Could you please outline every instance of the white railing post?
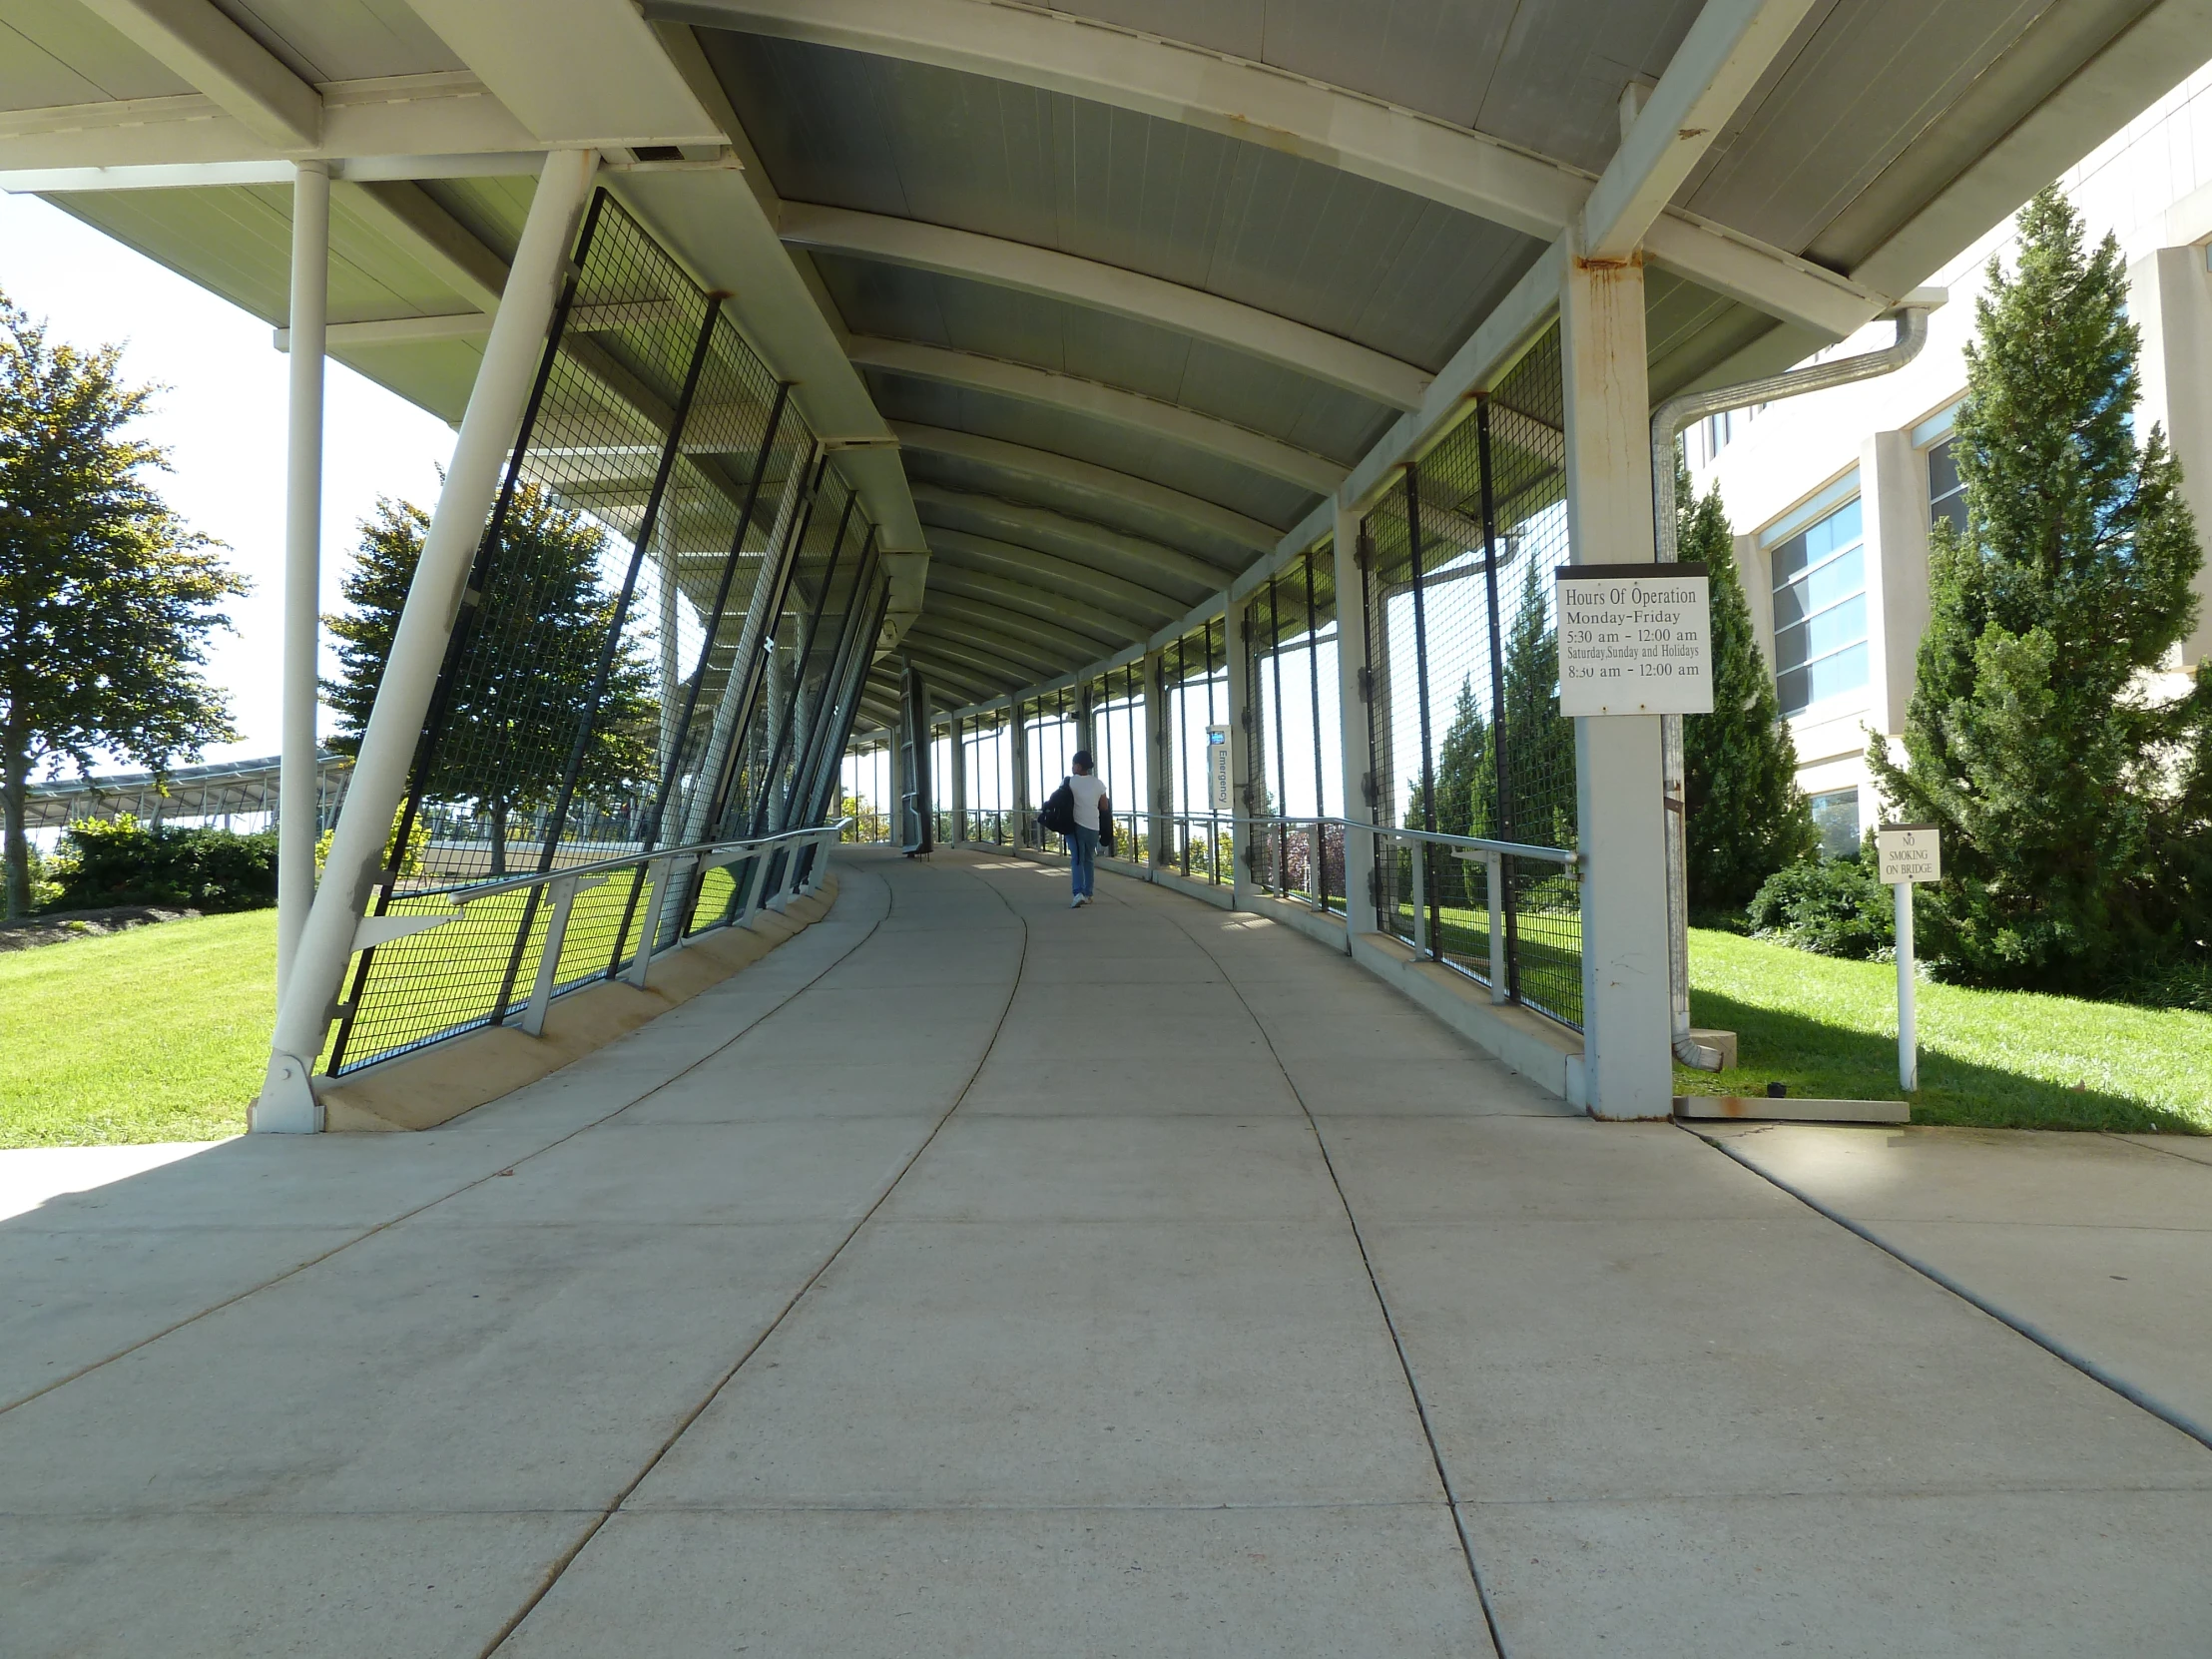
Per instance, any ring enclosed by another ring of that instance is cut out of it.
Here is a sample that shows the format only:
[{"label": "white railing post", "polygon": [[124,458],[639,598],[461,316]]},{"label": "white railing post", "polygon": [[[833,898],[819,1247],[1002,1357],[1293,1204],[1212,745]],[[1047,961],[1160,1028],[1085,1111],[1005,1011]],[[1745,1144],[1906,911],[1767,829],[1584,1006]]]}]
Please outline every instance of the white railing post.
[{"label": "white railing post", "polygon": [[1490,986],[1493,1004],[1509,1001],[1509,973],[1504,925],[1505,905],[1503,899],[1503,857],[1495,851],[1482,854],[1485,867],[1488,908],[1486,922],[1489,941],[1489,966]]},{"label": "white railing post", "polygon": [[549,883],[553,904],[531,994],[520,1024],[521,1031],[533,1037],[542,1036],[548,1008],[558,981],[558,968],[575,899],[579,892],[604,885],[606,876],[592,877],[561,876]]},{"label": "white railing post", "polygon": [[1429,912],[1426,896],[1426,843],[1414,837],[1408,841],[1410,860],[1410,881],[1415,947],[1424,953],[1430,950]]},{"label": "white railing post", "polygon": [[323,1045],[369,889],[377,876],[467,581],[509,450],[515,442],[597,162],[596,152],[575,149],[547,155],[470,396],[435,514],[424,539],[325,865],[279,1004],[263,1090],[251,1117],[257,1132],[316,1132],[323,1126],[309,1077]]},{"label": "white railing post", "polygon": [[[698,853],[665,855],[650,860],[647,865],[649,886],[653,895],[648,917],[665,918],[664,896],[678,879],[687,879],[701,858]],[[659,928],[649,924],[642,930],[634,962],[621,978],[640,989],[647,988],[650,965],[655,953]],[[680,920],[676,933],[681,938]]]}]

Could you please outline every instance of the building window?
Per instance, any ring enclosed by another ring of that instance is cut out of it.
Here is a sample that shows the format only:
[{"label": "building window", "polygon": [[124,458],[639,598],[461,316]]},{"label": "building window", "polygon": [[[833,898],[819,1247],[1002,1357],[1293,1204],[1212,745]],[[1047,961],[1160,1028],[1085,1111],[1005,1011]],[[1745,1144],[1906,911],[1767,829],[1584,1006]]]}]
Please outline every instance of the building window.
[{"label": "building window", "polygon": [[1710,464],[1748,424],[1759,416],[1767,406],[1763,403],[1732,410],[1725,410],[1708,417],[1698,424],[1700,459],[1703,464]]},{"label": "building window", "polygon": [[1814,795],[1809,803],[1822,853],[1831,857],[1851,856],[1861,849],[1860,799],[1857,788]]},{"label": "building window", "polygon": [[1967,517],[1964,485],[1956,467],[1953,449],[1954,439],[1947,436],[1928,451],[1931,523],[1948,522],[1960,538],[1966,534]]},{"label": "building window", "polygon": [[1868,639],[1861,501],[1855,499],[1773,549],[1773,601],[1778,691],[1783,714],[1796,714],[1820,701],[1864,687],[1869,681]]}]

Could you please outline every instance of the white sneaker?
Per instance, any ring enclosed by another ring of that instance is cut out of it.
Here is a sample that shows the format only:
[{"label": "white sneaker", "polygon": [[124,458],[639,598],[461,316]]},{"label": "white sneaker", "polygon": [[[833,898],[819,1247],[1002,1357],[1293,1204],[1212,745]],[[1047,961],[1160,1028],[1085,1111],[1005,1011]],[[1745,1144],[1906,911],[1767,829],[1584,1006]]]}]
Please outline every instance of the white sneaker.
[{"label": "white sneaker", "polygon": [[1081,908],[1085,901],[1083,895],[1078,894],[1072,897],[1071,901],[1070,908]]}]

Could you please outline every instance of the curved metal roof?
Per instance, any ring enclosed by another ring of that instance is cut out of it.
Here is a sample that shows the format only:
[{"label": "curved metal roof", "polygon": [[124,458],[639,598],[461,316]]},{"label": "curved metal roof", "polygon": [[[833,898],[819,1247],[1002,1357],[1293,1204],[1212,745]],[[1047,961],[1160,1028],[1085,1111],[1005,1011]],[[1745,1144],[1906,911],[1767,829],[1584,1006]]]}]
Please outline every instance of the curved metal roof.
[{"label": "curved metal roof", "polygon": [[2212,0],[1102,0],[1045,7],[998,0],[0,0],[0,188],[32,189],[280,326],[285,302],[289,158],[333,157],[332,354],[457,421],[545,148],[598,145],[626,203],[731,308],[838,456],[889,548],[931,554],[928,597],[906,645],[955,696],[982,698],[1083,665],[1148,636],[1269,554],[1334,489],[1370,485],[1418,426],[1471,386],[1461,359],[1563,247],[1644,260],[1653,396],[1780,367],[1870,319],[2196,66],[2212,39]]}]

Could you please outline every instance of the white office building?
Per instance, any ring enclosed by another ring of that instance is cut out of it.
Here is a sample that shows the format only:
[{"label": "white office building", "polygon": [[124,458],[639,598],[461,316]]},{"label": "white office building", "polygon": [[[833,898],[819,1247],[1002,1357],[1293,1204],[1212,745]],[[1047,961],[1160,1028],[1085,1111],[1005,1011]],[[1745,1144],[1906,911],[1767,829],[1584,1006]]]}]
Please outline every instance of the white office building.
[{"label": "white office building", "polygon": [[[1964,497],[1950,453],[1951,420],[1965,387],[1964,351],[1991,253],[2011,265],[2012,228],[1998,228],[1932,279],[1949,288],[1949,303],[1932,316],[1929,343],[1912,365],[1894,375],[1702,421],[1685,436],[1692,475],[1700,494],[1717,478],[1736,535],[1740,572],[1800,758],[1800,777],[1829,849],[1848,849],[1881,812],[1864,760],[1870,731],[1900,737],[1913,691],[1917,650],[1929,617],[1928,528],[1938,517],[1964,526]],[[2212,524],[2212,66],[2208,64],[2061,178],[2092,240],[2114,233],[2130,269],[2132,314],[2141,330],[2143,398],[2136,415],[2138,433],[2162,423],[2184,472],[2184,489],[2201,528]],[[2198,576],[2204,616],[2172,664],[2174,690],[2212,646],[2212,570]],[[1889,327],[1878,323],[1821,355],[1848,355],[1888,343]]]}]

